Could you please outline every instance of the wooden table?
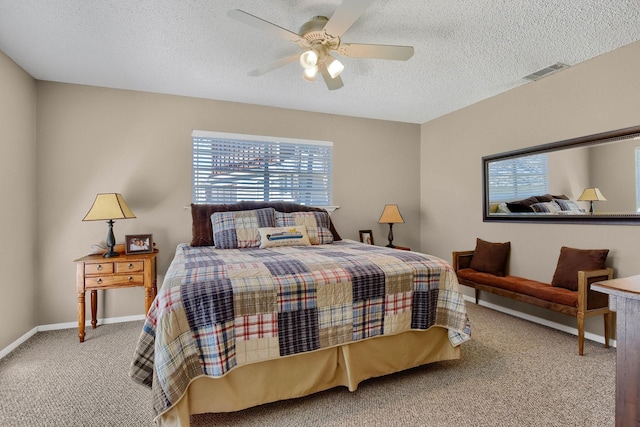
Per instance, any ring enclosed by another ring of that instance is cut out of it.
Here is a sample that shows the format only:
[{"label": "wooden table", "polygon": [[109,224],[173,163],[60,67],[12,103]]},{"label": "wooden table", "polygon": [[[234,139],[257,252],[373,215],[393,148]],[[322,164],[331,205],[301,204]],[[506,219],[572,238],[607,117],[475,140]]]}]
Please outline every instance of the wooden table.
[{"label": "wooden table", "polygon": [[610,309],[616,312],[617,357],[616,362],[616,426],[620,427],[633,426],[640,426],[640,275],[630,277],[597,282],[592,285],[592,290],[610,294]]},{"label": "wooden table", "polygon": [[85,335],[85,291],[91,290],[91,311],[92,319],[91,323],[94,330],[97,326],[97,290],[102,290],[129,287],[145,287],[145,314],[147,313],[157,293],[157,282],[156,261],[157,249],[152,253],[142,254],[128,254],[120,253],[119,257],[106,258],[101,255],[90,255],[74,260],[77,266],[78,329],[79,342],[83,342]]}]

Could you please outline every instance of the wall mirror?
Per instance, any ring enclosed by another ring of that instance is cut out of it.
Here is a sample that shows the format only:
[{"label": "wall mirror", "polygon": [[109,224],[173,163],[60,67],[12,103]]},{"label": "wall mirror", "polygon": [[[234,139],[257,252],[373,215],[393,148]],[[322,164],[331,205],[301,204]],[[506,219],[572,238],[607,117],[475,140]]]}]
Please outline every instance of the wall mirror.
[{"label": "wall mirror", "polygon": [[[503,222],[535,222],[615,224],[640,224],[640,132],[640,126],[625,128],[483,157],[483,220]],[[595,193],[591,189],[596,189],[606,200],[589,201],[599,197],[590,197],[582,194]]]}]

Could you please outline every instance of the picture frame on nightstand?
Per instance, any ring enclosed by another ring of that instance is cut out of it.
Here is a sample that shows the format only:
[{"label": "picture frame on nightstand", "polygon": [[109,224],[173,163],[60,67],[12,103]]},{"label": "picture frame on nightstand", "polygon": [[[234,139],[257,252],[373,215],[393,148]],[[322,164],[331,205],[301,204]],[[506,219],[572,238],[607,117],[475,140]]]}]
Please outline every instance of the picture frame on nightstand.
[{"label": "picture frame on nightstand", "polygon": [[374,245],[372,230],[359,230],[360,242],[371,245]]},{"label": "picture frame on nightstand", "polygon": [[152,234],[137,234],[135,235],[125,235],[125,252],[127,255],[132,254],[136,254],[153,253],[154,249],[153,242],[153,238]]}]

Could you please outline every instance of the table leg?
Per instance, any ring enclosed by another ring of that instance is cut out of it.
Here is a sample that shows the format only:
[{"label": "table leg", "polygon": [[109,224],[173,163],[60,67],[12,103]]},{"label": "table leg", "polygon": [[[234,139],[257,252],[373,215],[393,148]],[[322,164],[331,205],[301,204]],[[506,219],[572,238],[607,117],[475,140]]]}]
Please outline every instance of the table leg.
[{"label": "table leg", "polygon": [[97,290],[91,290],[91,308],[92,322],[91,320],[92,327],[94,330],[97,326],[97,298],[98,300],[97,294]]},{"label": "table leg", "polygon": [[78,295],[78,335],[80,343],[84,342],[85,332],[85,292],[79,292]]}]

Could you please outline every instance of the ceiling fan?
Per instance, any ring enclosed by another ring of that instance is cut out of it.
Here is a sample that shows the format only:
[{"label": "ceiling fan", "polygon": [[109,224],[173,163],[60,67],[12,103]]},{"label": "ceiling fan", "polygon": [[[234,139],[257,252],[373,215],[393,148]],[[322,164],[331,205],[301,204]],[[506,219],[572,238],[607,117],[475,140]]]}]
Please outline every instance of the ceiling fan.
[{"label": "ceiling fan", "polygon": [[321,74],[329,90],[339,89],[344,85],[340,75],[344,68],[343,64],[331,54],[335,52],[345,57],[386,59],[393,60],[407,60],[413,56],[414,50],[412,46],[381,45],[369,44],[350,44],[342,42],[341,37],[366,10],[376,0],[344,0],[331,17],[317,16],[302,25],[297,33],[293,32],[238,9],[228,10],[229,17],[271,34],[295,43],[303,50],[302,54],[296,54],[284,57],[249,72],[248,76],[259,76],[298,60],[303,68],[303,79],[310,81],[315,81],[318,74]]}]

